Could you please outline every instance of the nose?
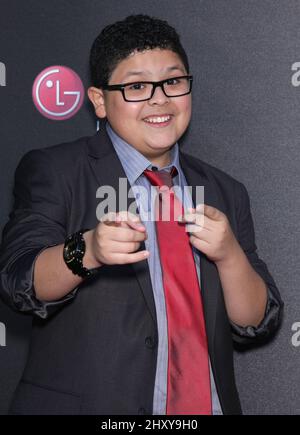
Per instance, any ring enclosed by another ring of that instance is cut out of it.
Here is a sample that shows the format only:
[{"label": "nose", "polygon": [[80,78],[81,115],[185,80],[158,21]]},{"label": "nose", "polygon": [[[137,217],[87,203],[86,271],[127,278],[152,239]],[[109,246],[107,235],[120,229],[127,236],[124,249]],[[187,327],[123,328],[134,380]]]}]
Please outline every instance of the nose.
[{"label": "nose", "polygon": [[150,105],[152,105],[156,104],[161,105],[165,104],[169,102],[169,97],[166,96],[163,91],[162,86],[157,86],[151,99],[148,101]]}]

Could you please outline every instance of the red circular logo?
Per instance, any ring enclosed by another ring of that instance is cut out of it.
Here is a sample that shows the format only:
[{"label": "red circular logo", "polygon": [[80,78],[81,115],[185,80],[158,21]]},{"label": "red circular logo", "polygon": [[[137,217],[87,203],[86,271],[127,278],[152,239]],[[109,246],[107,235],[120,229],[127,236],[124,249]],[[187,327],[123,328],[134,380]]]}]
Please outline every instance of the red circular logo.
[{"label": "red circular logo", "polygon": [[74,116],[82,106],[84,98],[84,88],[80,77],[70,68],[63,66],[52,66],[43,70],[35,79],[32,90],[32,95],[35,106],[40,113],[47,118],[54,120],[65,120]]}]

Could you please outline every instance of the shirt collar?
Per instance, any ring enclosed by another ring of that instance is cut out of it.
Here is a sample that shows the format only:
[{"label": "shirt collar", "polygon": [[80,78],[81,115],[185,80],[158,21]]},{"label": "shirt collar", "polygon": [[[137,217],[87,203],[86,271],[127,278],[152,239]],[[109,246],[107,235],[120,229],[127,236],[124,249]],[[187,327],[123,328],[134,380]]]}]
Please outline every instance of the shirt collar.
[{"label": "shirt collar", "polygon": [[[112,128],[107,121],[106,126],[107,132],[110,138],[124,169],[128,179],[132,186],[143,173],[146,168],[151,170],[154,165],[141,153],[128,143],[121,138]],[[170,171],[171,167],[175,166],[178,172],[180,171],[178,143],[174,143],[176,144],[171,148],[170,153],[170,164],[159,169],[162,170],[166,170]]]}]

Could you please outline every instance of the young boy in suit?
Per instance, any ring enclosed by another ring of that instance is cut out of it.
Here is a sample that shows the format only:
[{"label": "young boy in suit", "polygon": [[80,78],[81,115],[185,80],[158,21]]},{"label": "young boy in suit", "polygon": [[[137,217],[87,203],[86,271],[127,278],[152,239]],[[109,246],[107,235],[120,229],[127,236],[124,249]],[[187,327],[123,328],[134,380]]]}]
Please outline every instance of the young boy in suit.
[{"label": "young boy in suit", "polygon": [[[92,83],[88,95],[99,118],[106,119],[105,129],[92,137],[29,152],[23,158],[16,171],[14,209],[4,230],[0,256],[1,294],[15,309],[34,314],[32,337],[27,364],[13,400],[10,413],[35,414],[241,414],[241,409],[234,378],[232,341],[248,344],[272,334],[279,325],[282,303],[275,284],[265,264],[257,255],[248,195],[244,186],[220,170],[182,152],[177,144],[190,122],[192,106],[191,93],[192,83],[187,56],[175,30],[164,21],[143,15],[135,15],[106,27],[94,41],[90,59]],[[109,186],[116,194],[116,211],[97,216],[97,193],[100,186]],[[135,193],[137,213],[118,207],[122,195],[119,185],[120,178],[125,178]],[[204,204],[198,204],[194,191],[197,186],[204,187]],[[168,205],[170,219],[162,219],[161,212],[164,205]],[[153,202],[148,199],[151,188],[159,193]],[[176,185],[185,193],[181,198],[174,194]],[[151,219],[143,219],[145,210],[150,211]],[[192,186],[192,195],[183,189]]]}]

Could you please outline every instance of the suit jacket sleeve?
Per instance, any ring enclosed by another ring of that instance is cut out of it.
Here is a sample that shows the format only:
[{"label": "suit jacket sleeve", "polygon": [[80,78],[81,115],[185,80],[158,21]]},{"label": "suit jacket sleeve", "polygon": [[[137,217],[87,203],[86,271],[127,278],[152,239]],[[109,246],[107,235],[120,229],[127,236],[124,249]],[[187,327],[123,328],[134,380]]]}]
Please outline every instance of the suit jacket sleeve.
[{"label": "suit jacket sleeve", "polygon": [[63,243],[67,235],[66,233],[68,214],[68,200],[65,196],[67,190],[64,184],[64,179],[55,169],[48,153],[43,150],[34,150],[27,153],[21,160],[16,170],[14,189],[14,205],[8,221],[3,231],[2,243],[0,249],[0,292],[4,301],[18,311],[33,313],[42,318],[46,318],[49,314],[57,310],[65,303],[74,297],[77,287],[62,300],[51,302],[42,302],[36,298],[33,282],[33,276],[35,259],[41,251],[49,247]]},{"label": "suit jacket sleeve", "polygon": [[264,318],[258,327],[249,326],[245,328],[231,323],[233,338],[235,342],[242,344],[250,344],[258,339],[265,339],[272,335],[276,330],[280,323],[282,315],[283,303],[276,285],[266,265],[258,256],[256,249],[254,227],[250,209],[250,204],[248,192],[242,183],[237,183],[235,195],[237,199],[236,203],[237,211],[236,209],[238,232],[238,240],[254,270],[260,275],[267,285],[268,291],[268,298],[266,310]]}]

